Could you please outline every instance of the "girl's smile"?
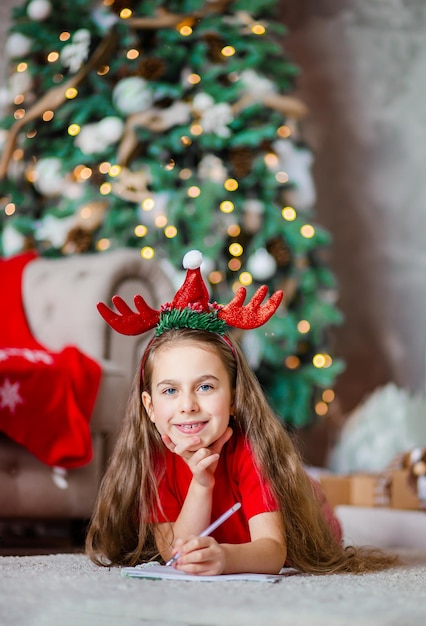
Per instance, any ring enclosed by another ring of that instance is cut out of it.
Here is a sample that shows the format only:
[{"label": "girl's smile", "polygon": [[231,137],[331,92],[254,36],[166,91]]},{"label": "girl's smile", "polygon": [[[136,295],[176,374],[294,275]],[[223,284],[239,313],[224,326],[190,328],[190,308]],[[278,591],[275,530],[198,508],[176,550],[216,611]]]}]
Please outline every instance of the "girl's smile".
[{"label": "girl's smile", "polygon": [[167,435],[175,444],[190,437],[195,439],[193,449],[209,446],[219,438],[226,430],[232,410],[233,394],[228,374],[220,358],[213,348],[199,343],[186,342],[159,350],[156,354],[153,370],[151,395],[144,390],[142,400],[149,416],[161,435]]}]

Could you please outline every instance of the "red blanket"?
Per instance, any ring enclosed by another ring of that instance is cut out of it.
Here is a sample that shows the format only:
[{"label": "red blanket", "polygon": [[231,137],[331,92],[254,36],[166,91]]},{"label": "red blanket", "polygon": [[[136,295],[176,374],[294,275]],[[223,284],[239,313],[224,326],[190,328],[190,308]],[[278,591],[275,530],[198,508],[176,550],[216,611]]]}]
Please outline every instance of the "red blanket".
[{"label": "red blanket", "polygon": [[33,337],[26,318],[22,300],[22,273],[26,264],[36,258],[36,254],[30,251],[8,259],[0,259],[0,285],[3,295],[0,310],[0,430],[26,448],[47,465],[74,468],[88,463],[92,457],[92,443],[89,422],[94,406],[101,378],[101,369],[98,364],[75,347],[67,346],[60,352],[53,352],[45,348]]}]

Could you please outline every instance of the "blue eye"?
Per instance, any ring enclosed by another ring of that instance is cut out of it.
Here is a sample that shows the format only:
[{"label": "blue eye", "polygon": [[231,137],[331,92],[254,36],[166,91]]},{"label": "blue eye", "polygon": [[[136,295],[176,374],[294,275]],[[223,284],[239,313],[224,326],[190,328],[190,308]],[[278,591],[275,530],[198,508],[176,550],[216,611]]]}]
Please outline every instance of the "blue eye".
[{"label": "blue eye", "polygon": [[173,395],[175,394],[177,390],[174,388],[165,388],[162,393],[165,395]]},{"label": "blue eye", "polygon": [[199,389],[202,391],[208,391],[212,389],[213,388],[212,385],[205,383],[207,384],[204,384],[200,385]]}]

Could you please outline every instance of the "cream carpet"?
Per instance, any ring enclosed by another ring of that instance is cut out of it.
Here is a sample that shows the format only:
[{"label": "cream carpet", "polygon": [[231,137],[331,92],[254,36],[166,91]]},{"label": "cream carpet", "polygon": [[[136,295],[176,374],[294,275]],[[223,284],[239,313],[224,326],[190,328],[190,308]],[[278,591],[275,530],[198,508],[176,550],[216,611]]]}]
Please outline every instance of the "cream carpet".
[{"label": "cream carpet", "polygon": [[263,626],[352,626],[418,626],[426,622],[426,550],[398,550],[404,560],[403,565],[386,572],[360,576],[346,575],[318,576],[291,576],[278,583],[229,582],[225,583],[162,581],[123,578],[118,569],[99,569],[82,554],[68,554],[27,557],[0,557],[0,625],[5,626]]}]

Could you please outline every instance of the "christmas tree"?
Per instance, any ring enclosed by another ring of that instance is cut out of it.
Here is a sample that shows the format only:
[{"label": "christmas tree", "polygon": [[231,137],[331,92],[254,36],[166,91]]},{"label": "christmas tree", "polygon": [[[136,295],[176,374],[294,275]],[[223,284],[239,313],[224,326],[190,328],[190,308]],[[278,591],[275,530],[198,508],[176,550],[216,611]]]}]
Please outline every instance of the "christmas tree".
[{"label": "christmas tree", "polygon": [[321,252],[331,243],[327,232],[312,221],[316,195],[310,171],[313,156],[301,137],[300,122],[307,109],[293,94],[298,70],[282,50],[285,30],[276,17],[276,0],[105,0],[101,3],[84,0],[28,0],[15,10],[5,49],[9,65],[2,95],[0,182],[1,252],[5,257],[31,247],[46,255],[101,253],[120,246],[137,247],[145,259],[165,259],[178,268],[185,252],[196,247],[204,253],[203,272],[216,302],[228,302],[237,286],[246,285],[249,297],[262,282],[285,293],[283,309],[265,327],[240,336],[243,347],[274,408],[289,427],[301,427],[324,415],[333,396],[332,385],[343,365],[329,354],[329,328],[341,320],[335,305],[336,285]]}]

